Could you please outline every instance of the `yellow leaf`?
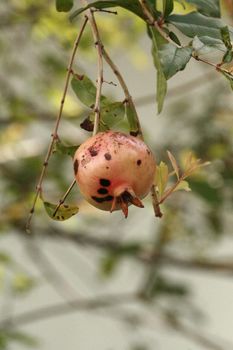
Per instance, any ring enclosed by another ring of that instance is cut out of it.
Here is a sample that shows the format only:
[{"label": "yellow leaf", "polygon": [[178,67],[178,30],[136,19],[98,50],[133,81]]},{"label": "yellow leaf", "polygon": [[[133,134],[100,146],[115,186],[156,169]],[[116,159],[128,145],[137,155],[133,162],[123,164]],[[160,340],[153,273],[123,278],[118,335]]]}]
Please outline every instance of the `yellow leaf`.
[{"label": "yellow leaf", "polygon": [[173,168],[175,172],[178,179],[179,179],[179,168],[177,162],[175,158],[170,151],[167,151],[168,156],[171,162]]},{"label": "yellow leaf", "polygon": [[164,192],[165,189],[167,184],[168,178],[168,167],[164,162],[160,162],[159,166],[157,166],[156,171],[156,177],[155,182],[158,189],[159,194],[160,198]]},{"label": "yellow leaf", "polygon": [[176,191],[183,190],[187,192],[190,192],[191,190],[189,186],[189,183],[188,182],[183,180],[184,181],[181,181],[175,189],[174,192]]}]

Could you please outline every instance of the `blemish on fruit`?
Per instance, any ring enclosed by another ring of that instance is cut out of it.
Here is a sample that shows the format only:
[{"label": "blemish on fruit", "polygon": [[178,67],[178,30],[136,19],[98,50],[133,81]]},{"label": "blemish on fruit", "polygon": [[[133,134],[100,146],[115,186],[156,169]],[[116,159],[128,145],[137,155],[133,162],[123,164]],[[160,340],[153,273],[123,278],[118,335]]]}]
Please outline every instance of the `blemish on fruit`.
[{"label": "blemish on fruit", "polygon": [[91,147],[88,148],[88,149],[90,153],[90,154],[92,157],[97,156],[98,152],[95,148]]},{"label": "blemish on fruit", "polygon": [[140,166],[142,162],[140,159],[138,160],[137,161],[137,165]]},{"label": "blemish on fruit", "polygon": [[109,153],[105,153],[104,156],[106,160],[111,160],[111,155]]},{"label": "blemish on fruit", "polygon": [[74,169],[75,175],[76,175],[78,171],[79,163],[77,159],[75,159],[74,164]]},{"label": "blemish on fruit", "polygon": [[105,188],[99,188],[97,192],[100,194],[107,194],[108,192],[109,191]]},{"label": "blemish on fruit", "polygon": [[100,179],[100,185],[106,187],[110,186],[111,182],[107,179]]},{"label": "blemish on fruit", "polygon": [[91,198],[98,203],[102,203],[106,201],[111,201],[113,200],[113,196],[109,195],[104,197],[100,197],[92,196]]}]

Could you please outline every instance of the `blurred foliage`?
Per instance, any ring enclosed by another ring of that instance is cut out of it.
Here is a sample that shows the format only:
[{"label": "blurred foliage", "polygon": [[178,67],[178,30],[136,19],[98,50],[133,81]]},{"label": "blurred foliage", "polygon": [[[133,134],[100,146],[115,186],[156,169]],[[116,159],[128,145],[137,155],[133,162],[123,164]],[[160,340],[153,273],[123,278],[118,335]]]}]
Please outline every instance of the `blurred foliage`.
[{"label": "blurred foliage", "polygon": [[[0,43],[1,53],[0,60],[2,69],[0,73],[0,147],[1,151],[0,166],[0,189],[1,193],[0,216],[0,239],[12,233],[24,241],[25,223],[34,193],[35,187],[60,101],[69,54],[80,23],[79,18],[71,25],[66,14],[56,12],[54,1],[11,0],[0,3]],[[188,194],[178,192],[163,206],[164,216],[163,222],[150,225],[150,232],[145,232],[140,223],[141,217],[132,211],[133,221],[121,228],[121,236],[126,236],[117,247],[103,249],[97,262],[100,274],[107,279],[113,278],[119,267],[125,259],[131,259],[138,256],[143,248],[151,252],[155,250],[161,253],[177,252],[191,258],[208,257],[212,253],[211,248],[218,246],[219,242],[232,234],[229,228],[232,224],[233,196],[233,132],[232,115],[233,109],[231,92],[220,78],[208,87],[201,87],[198,97],[194,96],[192,89],[185,91],[185,98],[181,95],[165,109],[161,122],[161,137],[156,141],[154,136],[155,124],[148,128],[147,139],[154,150],[158,161],[169,162],[165,150],[170,149],[182,165],[190,150],[204,161],[211,161],[210,165],[192,176],[189,183],[192,192]],[[72,166],[70,158],[63,155],[74,152],[69,145],[81,143],[89,134],[80,129],[80,124],[90,113],[76,98],[75,94],[69,90],[60,131],[62,143],[58,145],[49,165],[48,174],[45,184],[46,198],[56,203],[67,188],[72,178]],[[118,10],[119,15],[99,14],[101,21],[100,26],[103,42],[116,55],[125,55],[138,70],[150,62],[148,57],[149,53],[140,45],[144,36],[144,24],[139,18],[123,10]],[[152,302],[158,298],[163,298],[169,303],[176,298],[175,307],[182,306],[189,297],[189,287],[182,281],[174,281],[156,266],[144,266],[144,274],[140,298],[145,301]],[[22,297],[37,285],[36,281],[16,260],[4,247],[0,249],[0,292],[3,297],[8,293],[17,299]],[[71,219],[67,226],[62,226],[61,232],[74,235],[84,231],[100,238],[106,225],[111,224],[107,233],[116,236],[120,220],[112,215],[110,223],[85,204],[76,189],[71,195],[71,201],[78,204],[80,208],[79,217]],[[83,74],[92,65],[96,58],[90,30],[87,30],[82,40],[79,53],[80,60],[74,64],[76,69]],[[46,216],[43,205],[38,203],[34,226],[34,231],[40,236],[50,236],[51,231],[58,230],[58,225]],[[0,330],[0,350],[8,349],[11,341],[22,342],[26,345],[35,346],[33,339],[8,327]],[[140,230],[140,237],[133,238],[132,242],[127,242],[127,233]],[[146,345],[135,345],[132,349],[147,349]],[[145,208],[145,215],[152,216],[152,210]],[[175,11],[182,11],[182,5],[176,4]],[[113,102],[113,95],[106,98]],[[198,104],[198,108],[194,108],[194,103]],[[194,8],[190,5],[189,12]]]}]

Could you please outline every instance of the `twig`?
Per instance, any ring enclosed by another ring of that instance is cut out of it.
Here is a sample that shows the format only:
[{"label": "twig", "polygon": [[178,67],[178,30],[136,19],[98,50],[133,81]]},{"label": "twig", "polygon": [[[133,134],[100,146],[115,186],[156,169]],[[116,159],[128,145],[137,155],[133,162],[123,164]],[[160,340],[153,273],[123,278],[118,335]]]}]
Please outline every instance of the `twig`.
[{"label": "twig", "polygon": [[71,56],[70,61],[68,65],[67,72],[63,94],[60,105],[60,108],[57,117],[53,133],[52,134],[52,139],[49,146],[43,165],[43,167],[36,188],[36,193],[34,198],[32,207],[29,214],[26,224],[26,231],[30,233],[30,226],[33,214],[34,214],[36,202],[42,189],[42,183],[45,175],[49,160],[53,150],[54,144],[58,137],[57,133],[62,114],[65,100],[71,75],[72,67],[77,50],[85,28],[88,20],[86,16],[85,18],[79,33],[75,41]]},{"label": "twig", "polygon": [[[137,293],[119,293],[117,294],[110,294],[99,296],[93,298],[89,298],[70,300],[69,303],[65,302],[56,303],[51,305],[37,308],[36,309],[20,313],[14,316],[11,325],[15,327],[23,326],[27,324],[31,324],[32,322],[36,322],[44,320],[49,318],[61,316],[72,313],[76,312],[78,310],[92,311],[101,308],[109,307],[131,302],[135,302],[137,298]],[[8,323],[8,319],[5,319],[0,322],[0,330],[4,324]]]},{"label": "twig", "polygon": [[[97,60],[98,70],[97,77],[96,98],[94,107],[94,111],[95,115],[94,118],[94,122],[93,135],[95,135],[98,133],[100,122],[100,103],[102,87],[104,79],[103,78],[103,67],[102,48],[102,44],[99,37],[99,34],[94,15],[94,11],[92,9],[88,9],[90,10],[87,10],[87,15],[89,22],[90,23],[97,52],[98,62]],[[81,0],[84,5],[87,5],[87,1],[85,0]]]},{"label": "twig", "polygon": [[[79,246],[88,246],[109,251],[109,252],[118,253],[131,259],[137,260],[145,264],[156,264],[172,266],[189,270],[199,270],[205,272],[226,274],[229,275],[233,275],[233,261],[227,260],[229,261],[208,259],[183,259],[179,257],[163,253],[159,250],[149,249],[147,244],[132,242],[133,241],[122,243],[117,240],[107,238],[103,239],[84,233],[77,233],[75,232],[67,234],[68,233],[57,229],[49,229],[47,236],[43,235],[43,238],[51,238],[67,240],[76,244]],[[136,253],[132,254],[127,253],[133,245],[133,247],[139,246]],[[29,240],[30,238],[26,235]]]},{"label": "twig", "polygon": [[160,202],[159,202],[155,188],[155,185],[153,185],[151,190],[152,202],[154,210],[155,216],[161,218],[163,215],[160,209],[160,206],[158,206],[162,203]]},{"label": "twig", "polygon": [[136,110],[135,105],[129,91],[124,79],[118,68],[109,55],[103,45],[102,48],[103,56],[106,61],[116,76],[124,92],[125,96],[125,101],[132,109],[136,118],[137,122],[137,126],[138,130],[137,135],[133,135],[135,136],[139,136],[142,140],[143,138],[143,134],[140,123],[139,117]]},{"label": "twig", "polygon": [[76,182],[76,180],[74,179],[65,193],[61,199],[60,199],[58,204],[56,208],[55,209],[54,214],[53,212],[53,217],[55,217],[60,207],[65,201],[67,197],[71,191],[74,186]]}]

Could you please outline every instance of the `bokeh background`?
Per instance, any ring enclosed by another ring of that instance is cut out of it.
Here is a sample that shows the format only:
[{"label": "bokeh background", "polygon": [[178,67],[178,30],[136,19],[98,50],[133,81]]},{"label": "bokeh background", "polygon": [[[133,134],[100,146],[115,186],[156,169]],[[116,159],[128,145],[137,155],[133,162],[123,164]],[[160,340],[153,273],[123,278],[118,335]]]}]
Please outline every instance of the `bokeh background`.
[{"label": "bokeh background", "polygon": [[[67,14],[56,12],[54,1],[11,0],[0,3],[0,173],[1,208],[0,213],[0,349],[22,350],[29,347],[47,350],[55,349],[110,350],[121,349],[128,350],[175,349],[180,350],[233,349],[233,239],[233,125],[232,121],[233,101],[229,84],[216,71],[201,63],[192,60],[185,70],[169,81],[169,89],[162,115],[157,115],[155,101],[156,74],[143,22],[128,12],[119,9],[118,16],[98,13],[96,17],[104,43],[124,77],[136,104],[147,142],[153,150],[157,160],[169,163],[166,150],[170,150],[181,164],[190,150],[199,158],[212,163],[190,178],[189,182],[192,192],[177,192],[163,205],[164,218],[155,219],[149,196],[145,201],[145,209],[130,208],[127,221],[118,212],[111,214],[99,211],[84,201],[76,186],[67,200],[80,206],[79,214],[62,223],[51,220],[46,214],[42,202],[38,202],[30,236],[25,231],[25,224],[61,100],[67,64],[73,43],[81,24],[79,19],[70,24]],[[73,179],[72,159],[55,152],[50,161],[44,185],[44,197],[51,202],[57,203]],[[59,133],[60,138],[68,144],[79,144],[90,135],[79,126],[89,113],[69,89]],[[86,74],[95,82],[96,76],[96,55],[90,29],[86,30],[75,60],[75,71]],[[104,94],[122,100],[124,96],[119,85],[104,84]],[[231,2],[225,1],[222,5],[222,12],[226,22],[231,25],[233,18]],[[118,82],[105,65],[105,81]]]}]

